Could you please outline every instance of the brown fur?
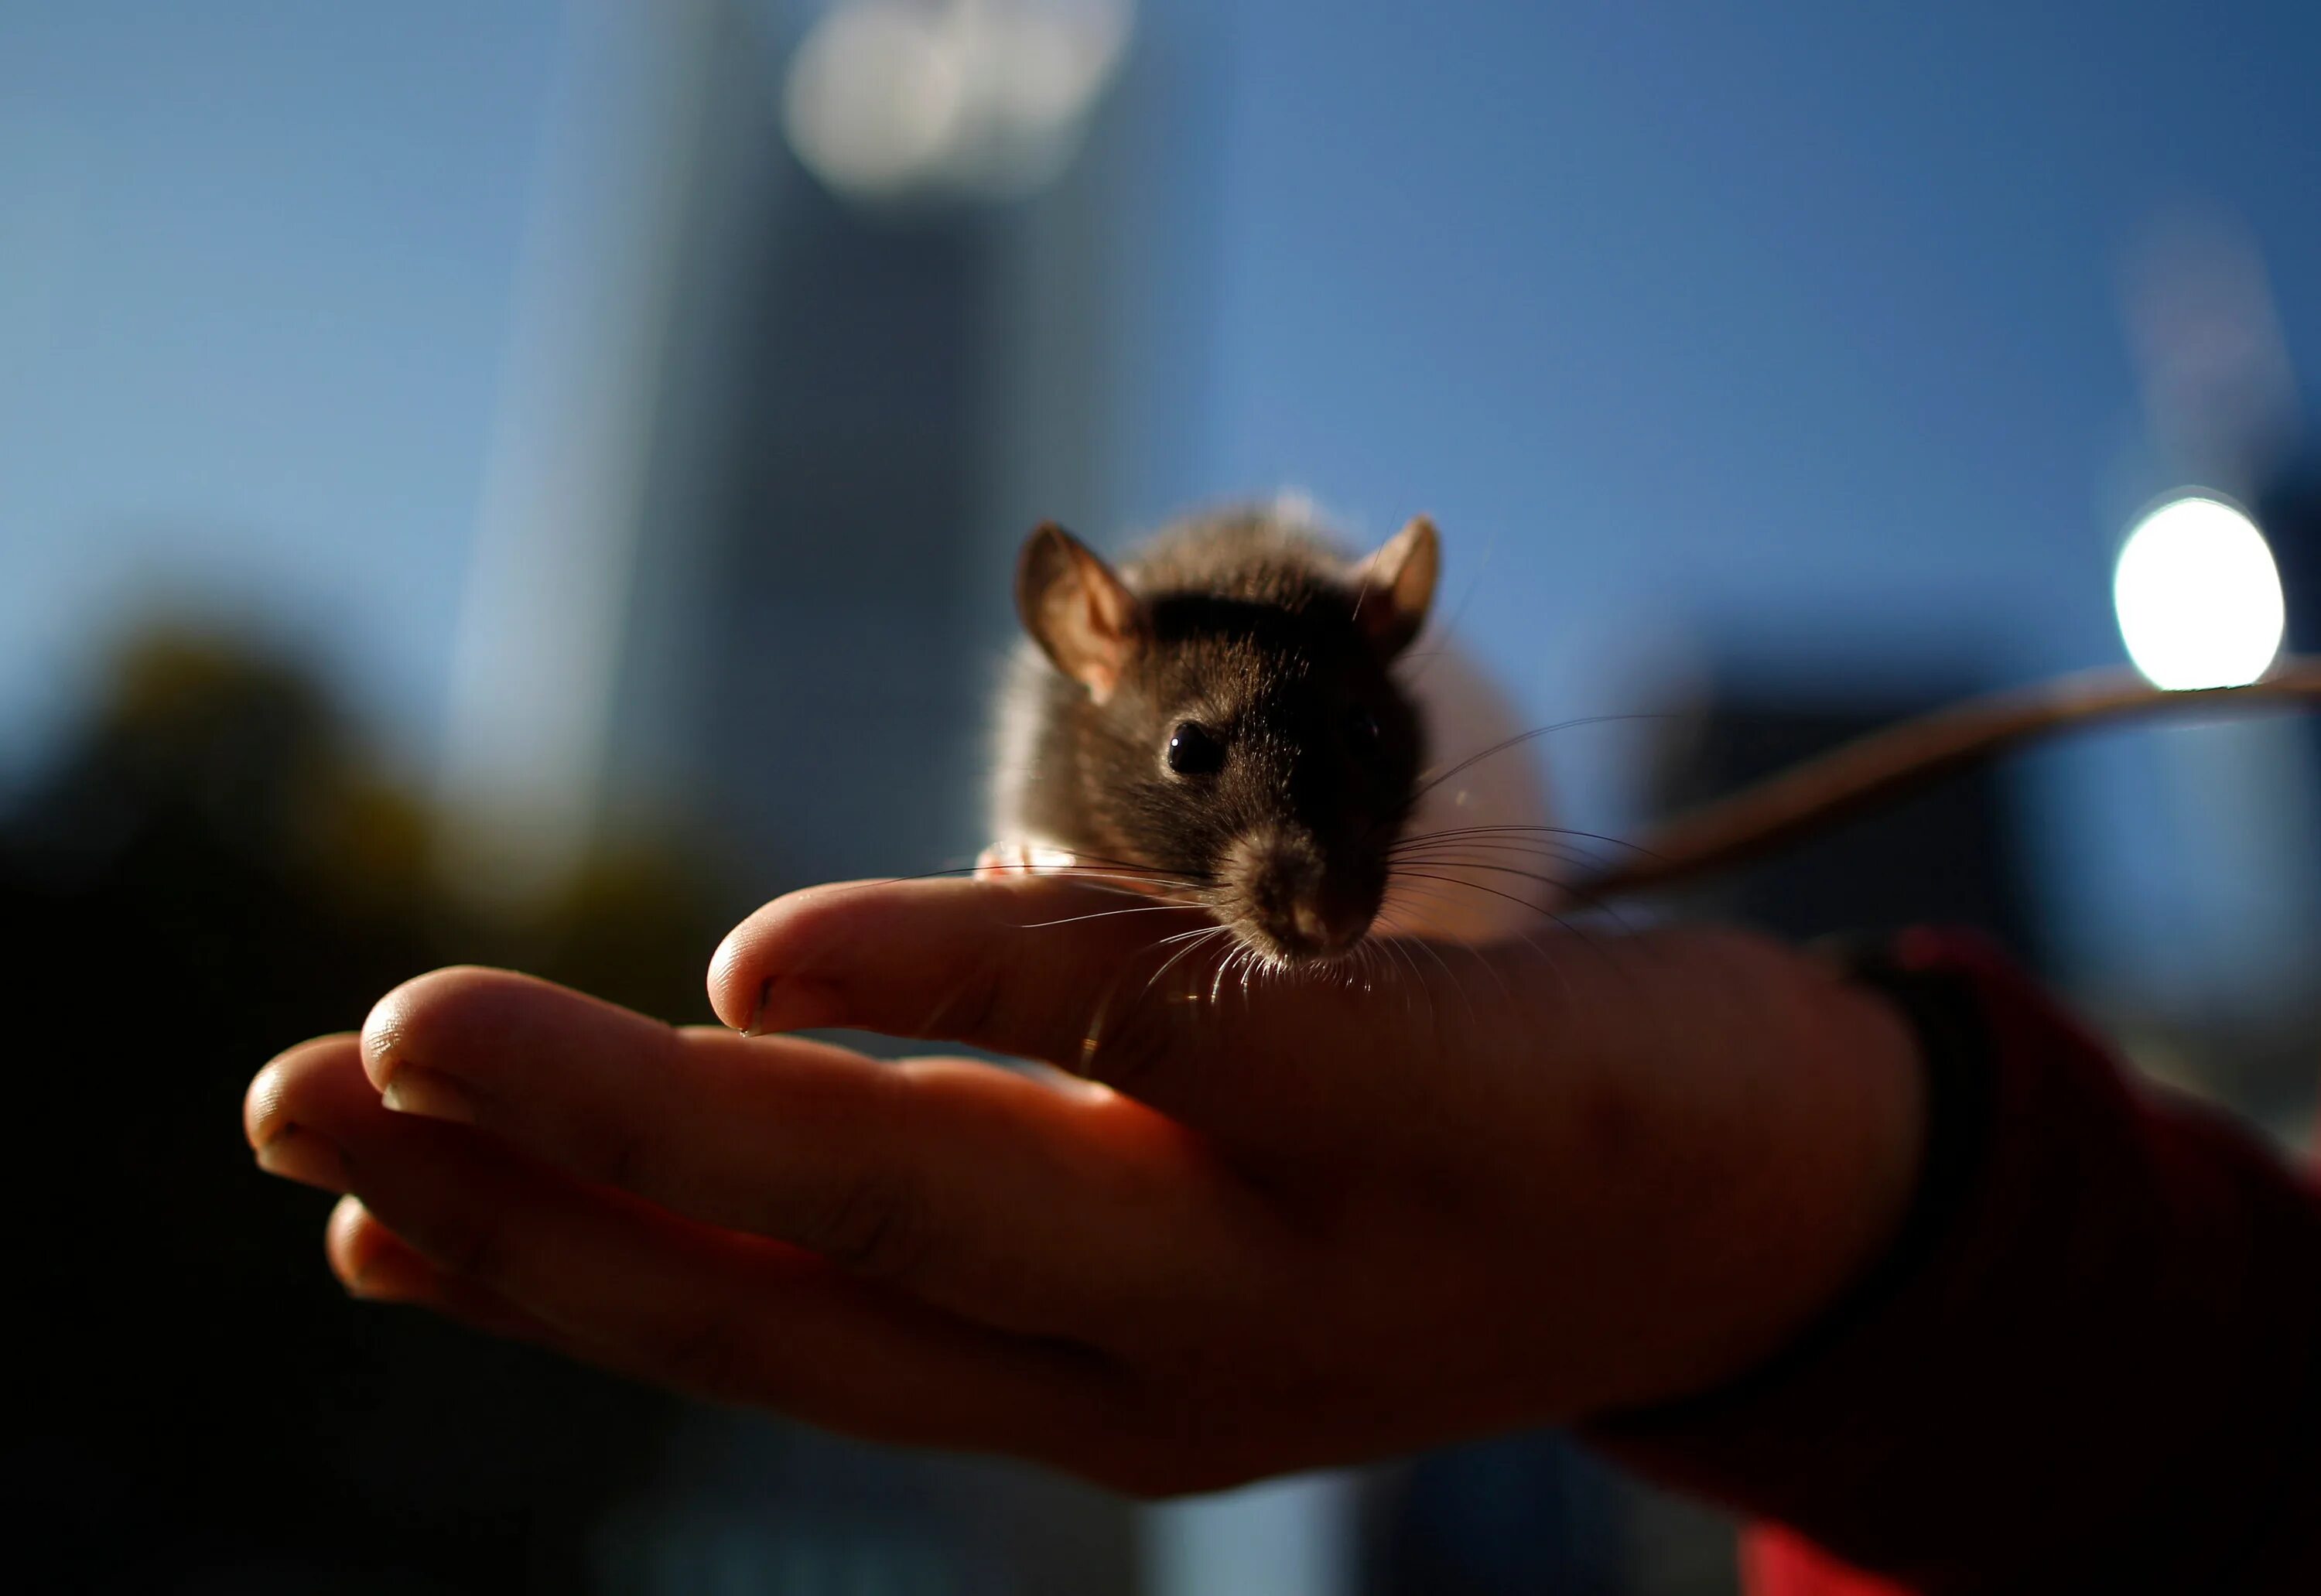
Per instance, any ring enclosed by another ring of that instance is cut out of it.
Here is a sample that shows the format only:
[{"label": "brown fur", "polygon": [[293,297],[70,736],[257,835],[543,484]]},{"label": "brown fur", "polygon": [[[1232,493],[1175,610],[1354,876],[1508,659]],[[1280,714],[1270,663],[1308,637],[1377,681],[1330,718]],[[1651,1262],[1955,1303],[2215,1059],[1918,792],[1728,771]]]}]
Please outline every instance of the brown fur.
[{"label": "brown fur", "polygon": [[[1385,892],[1388,853],[1407,808],[1424,752],[1418,714],[1387,667],[1422,615],[1381,629],[1380,607],[1392,600],[1362,588],[1360,567],[1310,533],[1258,511],[1194,518],[1160,535],[1118,572],[1142,613],[1115,684],[1100,695],[1040,656],[1028,654],[1009,690],[1037,695],[1030,771],[1022,773],[1018,819],[1027,833],[1093,865],[1127,865],[1156,872],[1210,907],[1248,944],[1283,959],[1343,953],[1366,932]],[[1224,766],[1211,776],[1172,772],[1165,753],[1173,731],[1189,721],[1217,735],[1226,746]]]}]

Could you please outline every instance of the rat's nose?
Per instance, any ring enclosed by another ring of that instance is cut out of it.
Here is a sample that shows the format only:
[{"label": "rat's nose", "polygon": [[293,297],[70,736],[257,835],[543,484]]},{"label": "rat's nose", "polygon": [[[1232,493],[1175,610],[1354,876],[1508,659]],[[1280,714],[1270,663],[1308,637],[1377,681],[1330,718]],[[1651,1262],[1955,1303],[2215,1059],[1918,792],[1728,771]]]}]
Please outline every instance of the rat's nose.
[{"label": "rat's nose", "polygon": [[1333,901],[1324,893],[1318,892],[1313,897],[1300,899],[1291,907],[1290,921],[1298,939],[1314,953],[1331,953],[1349,949],[1367,933],[1373,916],[1368,911],[1345,901]]},{"label": "rat's nose", "polygon": [[1289,957],[1322,957],[1349,950],[1368,932],[1377,907],[1331,871],[1314,839],[1298,833],[1277,833],[1247,838],[1235,850],[1231,874],[1237,879],[1252,917],[1278,949]]}]

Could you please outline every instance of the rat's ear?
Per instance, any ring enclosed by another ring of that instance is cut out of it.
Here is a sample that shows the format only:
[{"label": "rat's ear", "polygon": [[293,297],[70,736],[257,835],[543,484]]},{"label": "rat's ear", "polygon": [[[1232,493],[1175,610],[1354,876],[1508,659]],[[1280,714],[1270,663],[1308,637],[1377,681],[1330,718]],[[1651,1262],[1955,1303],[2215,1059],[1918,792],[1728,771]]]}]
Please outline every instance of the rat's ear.
[{"label": "rat's ear", "polygon": [[1019,557],[1015,590],[1017,610],[1025,630],[1059,670],[1085,685],[1098,703],[1110,696],[1150,632],[1144,607],[1105,561],[1064,529],[1045,523],[1029,536]]},{"label": "rat's ear", "polygon": [[1440,537],[1432,520],[1421,515],[1412,519],[1398,534],[1357,566],[1353,574],[1358,594],[1357,623],[1384,659],[1397,654],[1415,638],[1425,622],[1440,569]]}]

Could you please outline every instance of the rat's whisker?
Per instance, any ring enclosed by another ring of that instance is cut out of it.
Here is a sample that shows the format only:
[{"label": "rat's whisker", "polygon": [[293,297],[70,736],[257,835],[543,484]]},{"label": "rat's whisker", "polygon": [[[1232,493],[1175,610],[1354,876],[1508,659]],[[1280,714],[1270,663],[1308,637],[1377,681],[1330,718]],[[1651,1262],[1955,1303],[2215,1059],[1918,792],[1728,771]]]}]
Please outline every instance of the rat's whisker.
[{"label": "rat's whisker", "polygon": [[1206,889],[1209,883],[1197,880],[1157,875],[1144,876],[1125,876],[1115,872],[1101,871],[1053,871],[1053,879],[1069,880],[1076,883],[1150,893],[1161,889],[1193,891]]},{"label": "rat's whisker", "polygon": [[[1194,872],[1146,865],[1133,861],[1111,859],[1095,855],[1080,855],[1071,863],[1027,868],[1001,867],[1001,874],[1027,876],[1079,878],[1091,875],[1142,880],[1163,880],[1183,883]],[[956,878],[972,879],[988,868],[979,862],[943,867],[930,871],[877,879],[854,884],[863,887]],[[1195,884],[1213,884],[1214,877],[1198,877]]]},{"label": "rat's whisker", "polygon": [[1598,849],[1586,843],[1560,837],[1465,834],[1454,830],[1411,834],[1392,844],[1387,852],[1391,854],[1420,848],[1458,846],[1475,850],[1561,856],[1597,869],[1602,866]]},{"label": "rat's whisker", "polygon": [[[1563,970],[1561,962],[1551,950],[1542,945],[1530,932],[1515,928],[1508,939],[1520,941],[1536,955],[1556,978],[1559,984],[1568,992],[1570,989],[1570,979]],[[1572,926],[1557,917],[1548,916],[1564,933],[1593,946],[1595,939],[1588,936],[1583,928]],[[1448,939],[1470,947],[1479,960],[1486,957],[1480,950],[1454,937]],[[1502,990],[1511,992],[1501,977]],[[1498,973],[1493,964],[1494,974]]]},{"label": "rat's whisker", "polygon": [[1245,947],[1237,947],[1219,962],[1210,986],[1209,1003],[1213,1009],[1220,1000],[1220,994],[1227,974],[1239,956],[1247,951]]},{"label": "rat's whisker", "polygon": [[1430,916],[1422,925],[1422,929],[1432,929],[1435,935],[1427,939],[1430,944],[1437,940],[1448,942],[1467,953],[1480,964],[1500,988],[1503,999],[1512,1002],[1513,992],[1493,962],[1472,944],[1445,932],[1439,921],[1434,921]]},{"label": "rat's whisker", "polygon": [[1391,889],[1396,894],[1394,907],[1422,917],[1422,924],[1413,935],[1454,941],[1461,940],[1456,933],[1447,928],[1436,912],[1449,907],[1457,900],[1452,889],[1465,883],[1452,882],[1446,886],[1406,877],[1392,881]]},{"label": "rat's whisker", "polygon": [[1149,865],[1134,861],[1112,859],[1103,855],[1077,854],[1072,864],[1035,870],[1033,873],[1066,873],[1088,866],[1130,874],[1197,879],[1205,883],[1213,883],[1215,879],[1214,873]]},{"label": "rat's whisker", "polygon": [[1386,926],[1387,934],[1372,935],[1364,945],[1377,949],[1376,956],[1382,968],[1381,978],[1400,983],[1401,969],[1396,962],[1399,952],[1396,946],[1399,929],[1387,919],[1388,910],[1382,907],[1378,924]]},{"label": "rat's whisker", "polygon": [[1663,857],[1648,847],[1621,837],[1570,827],[1543,825],[1506,823],[1443,828],[1430,832],[1411,834],[1397,840],[1398,844],[1423,840],[1434,837],[1508,837],[1569,838],[1605,844],[1655,861]]},{"label": "rat's whisker", "polygon": [[1397,859],[1390,869],[1406,865],[1409,866],[1479,871],[1515,877],[1561,890],[1568,885],[1562,878],[1520,869],[1513,866],[1470,859],[1451,857],[1434,858]]},{"label": "rat's whisker", "polygon": [[1393,872],[1406,879],[1436,881],[1456,888],[1484,893],[1518,906],[1534,914],[1552,918],[1552,913],[1530,899],[1477,882],[1463,880],[1459,878],[1433,874],[1421,871],[1397,871]]},{"label": "rat's whisker", "polygon": [[1437,773],[1424,773],[1420,779],[1404,808],[1406,814],[1418,800],[1440,784],[1477,763],[1555,732],[1592,725],[1624,721],[1669,719],[1666,714],[1633,713],[1582,716],[1533,729],[1502,740],[1469,755]]},{"label": "rat's whisker", "polygon": [[[1427,998],[1431,1018],[1434,1000],[1430,984],[1407,947],[1407,936],[1397,935],[1375,940],[1382,950],[1381,955],[1391,970],[1394,959],[1398,958],[1410,975],[1410,980],[1404,989],[1406,1012],[1412,1008],[1413,991],[1424,992]],[[1381,914],[1388,912],[1382,906]]]},{"label": "rat's whisker", "polygon": [[1165,902],[1099,911],[1044,921],[1020,924],[1016,928],[1023,930],[1047,928],[1123,917],[1156,913],[1177,913],[1197,912],[1200,905],[1188,900],[1170,900]]},{"label": "rat's whisker", "polygon": [[1213,883],[1197,879],[1160,874],[1128,874],[1107,869],[1073,868],[1041,872],[1048,879],[1059,880],[1149,892],[1161,889],[1192,891],[1206,890]]},{"label": "rat's whisker", "polygon": [[1503,999],[1512,1003],[1515,995],[1495,962],[1476,944],[1456,938],[1446,938],[1456,947],[1467,953],[1494,980],[1499,988]]},{"label": "rat's whisker", "polygon": [[1436,1014],[1436,1002],[1433,987],[1410,950],[1410,942],[1416,939],[1404,939],[1397,942],[1395,948],[1412,974],[1409,991],[1424,997],[1428,1011],[1428,1021],[1431,1026],[1439,1024]]},{"label": "rat's whisker", "polygon": [[[1554,889],[1559,898],[1610,918],[1623,932],[1634,933],[1635,928],[1607,898],[1565,877],[1524,871],[1511,866],[1479,860],[1455,858],[1395,858],[1389,864],[1389,874],[1404,866],[1435,867],[1443,869],[1480,871],[1515,876]],[[1543,915],[1550,912],[1545,904],[1536,906]],[[1464,883],[1479,887],[1481,883]]]},{"label": "rat's whisker", "polygon": [[[1480,884],[1414,871],[1408,873],[1411,878],[1441,881],[1453,887],[1486,893],[1522,906],[1541,917],[1552,923],[1568,935],[1589,947],[1625,977],[1627,972],[1600,938],[1590,935],[1564,917],[1525,899]],[[1530,939],[1527,934],[1519,930],[1515,934],[1528,943]],[[1544,951],[1534,943],[1531,944],[1544,956]]]},{"label": "rat's whisker", "polygon": [[1598,862],[1572,849],[1531,843],[1506,843],[1454,840],[1433,841],[1388,853],[1388,862],[1419,862],[1429,854],[1454,855],[1478,862],[1505,862],[1528,861],[1591,871],[1600,868]]},{"label": "rat's whisker", "polygon": [[1464,986],[1435,947],[1432,938],[1415,938],[1406,944],[1415,946],[1428,955],[1442,971],[1444,978],[1460,996],[1466,1009],[1470,1028],[1477,1024],[1477,1017],[1471,999]]},{"label": "rat's whisker", "polygon": [[1229,928],[1222,926],[1206,927],[1188,942],[1160,966],[1148,980],[1142,991],[1148,995],[1169,970],[1195,950],[1204,946],[1206,943],[1215,936],[1231,935]]}]

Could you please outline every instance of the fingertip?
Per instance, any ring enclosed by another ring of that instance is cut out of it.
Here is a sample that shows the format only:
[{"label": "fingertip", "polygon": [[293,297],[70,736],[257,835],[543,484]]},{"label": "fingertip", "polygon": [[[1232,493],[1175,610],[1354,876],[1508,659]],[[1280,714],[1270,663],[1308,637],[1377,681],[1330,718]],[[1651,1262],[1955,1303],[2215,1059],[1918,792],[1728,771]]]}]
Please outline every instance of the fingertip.
[{"label": "fingertip", "polygon": [[369,1301],[424,1301],[435,1275],[427,1262],[386,1227],[356,1196],[342,1196],[332,1210],[325,1227],[325,1255],[331,1269],[349,1294]]},{"label": "fingertip", "polygon": [[371,1248],[369,1233],[378,1227],[361,1199],[350,1194],[341,1196],[333,1207],[324,1227],[324,1247],[326,1258],[334,1274],[351,1290],[364,1271]]},{"label": "fingertip", "polygon": [[713,1012],[730,1029],[746,1035],[812,1023],[796,1019],[769,1025],[769,1009],[778,982],[785,992],[808,985],[796,980],[811,949],[832,946],[843,935],[844,922],[830,918],[851,908],[875,909],[880,888],[908,884],[875,879],[813,886],[789,892],[765,904],[728,932],[711,958],[706,987]]},{"label": "fingertip", "polygon": [[383,1090],[394,1072],[396,1059],[405,1053],[414,1003],[423,997],[428,986],[441,971],[434,971],[399,983],[374,1003],[361,1026],[360,1054],[364,1072],[376,1089]]},{"label": "fingertip", "polygon": [[707,993],[714,1015],[730,1029],[748,1035],[762,999],[766,979],[751,975],[756,937],[753,933],[763,909],[725,935],[713,955],[707,975]]},{"label": "fingertip", "polygon": [[333,1209],[325,1229],[325,1256],[331,1270],[350,1296],[362,1301],[423,1308],[482,1332],[541,1345],[559,1345],[555,1333],[538,1319],[476,1284],[448,1277],[378,1219],[357,1198],[343,1197]]},{"label": "fingertip", "polygon": [[374,1087],[383,1090],[396,1070],[412,1054],[414,1036],[430,1006],[453,994],[478,976],[491,973],[475,966],[452,966],[426,972],[397,984],[374,1004],[362,1026],[360,1054],[364,1070]]},{"label": "fingertip", "polygon": [[259,1069],[246,1090],[242,1106],[242,1125],[247,1142],[253,1152],[276,1139],[291,1118],[286,1106],[298,1081],[326,1057],[337,1055],[358,1045],[356,1034],[339,1033],[307,1040],[284,1051]]},{"label": "fingertip", "polygon": [[425,972],[394,988],[373,1006],[361,1031],[362,1068],[375,1088],[383,1091],[397,1072],[413,1065],[448,1070],[453,1058],[470,1048],[481,1031],[505,1028],[544,994],[570,995],[536,978],[486,965],[453,965]]},{"label": "fingertip", "polygon": [[278,1133],[278,1127],[286,1118],[281,1106],[287,1082],[278,1059],[269,1062],[256,1074],[246,1090],[242,1107],[242,1125],[247,1144],[254,1151],[263,1146]]}]

